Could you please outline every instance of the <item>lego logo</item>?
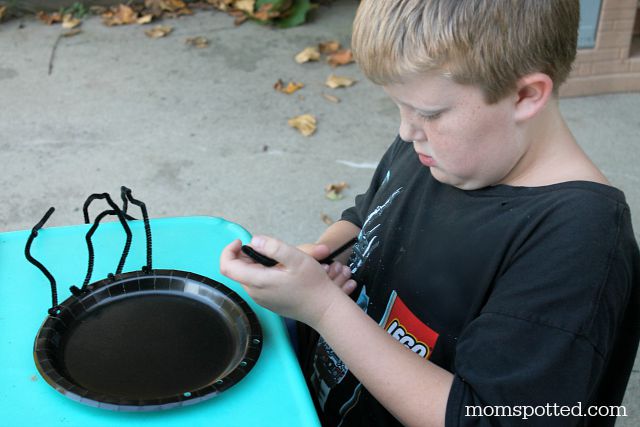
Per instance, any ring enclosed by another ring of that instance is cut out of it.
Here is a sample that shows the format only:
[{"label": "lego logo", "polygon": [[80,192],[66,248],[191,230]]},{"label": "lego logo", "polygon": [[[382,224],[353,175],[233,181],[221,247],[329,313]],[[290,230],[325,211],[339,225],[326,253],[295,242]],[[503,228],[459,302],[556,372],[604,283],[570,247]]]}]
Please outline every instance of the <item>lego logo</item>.
[{"label": "lego logo", "polygon": [[387,331],[391,336],[415,353],[426,359],[429,358],[431,351],[430,347],[426,344],[418,340],[403,327],[395,318],[388,326]]}]

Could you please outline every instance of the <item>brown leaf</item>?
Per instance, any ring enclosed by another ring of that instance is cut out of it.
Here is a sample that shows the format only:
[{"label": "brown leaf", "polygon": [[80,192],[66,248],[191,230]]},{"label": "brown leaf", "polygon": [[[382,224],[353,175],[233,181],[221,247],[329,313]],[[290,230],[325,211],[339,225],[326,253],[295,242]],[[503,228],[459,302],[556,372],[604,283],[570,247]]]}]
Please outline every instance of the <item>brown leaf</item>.
[{"label": "brown leaf", "polygon": [[137,24],[143,25],[152,22],[154,16],[152,15],[154,14],[146,14],[137,19]]},{"label": "brown leaf", "polygon": [[317,126],[316,127],[317,122],[315,116],[308,114],[303,114],[290,119],[288,121],[289,126],[296,128],[301,134],[308,137],[313,134],[316,130]]},{"label": "brown leaf", "polygon": [[322,96],[327,100],[334,103],[339,103],[340,101],[340,99],[338,97],[331,95],[323,93],[322,92]]},{"label": "brown leaf", "polygon": [[193,47],[200,48],[205,48],[209,45],[209,41],[207,38],[200,36],[197,37],[187,38],[185,42],[188,45],[195,46]]},{"label": "brown leaf", "polygon": [[268,3],[262,5],[258,10],[258,11],[253,14],[253,17],[261,21],[268,21],[275,18],[279,17],[281,14],[281,12],[272,10],[274,5],[272,3]]},{"label": "brown leaf", "polygon": [[173,27],[164,25],[158,25],[150,29],[145,31],[145,33],[148,37],[155,38],[153,39],[158,38],[164,37],[173,31]]},{"label": "brown leaf", "polygon": [[245,12],[250,15],[253,15],[255,8],[255,6],[256,0],[237,0],[233,3],[233,7],[238,10]]},{"label": "brown leaf", "polygon": [[187,6],[185,2],[181,0],[163,0],[164,6],[166,9],[164,10],[173,11],[186,8]]},{"label": "brown leaf", "polygon": [[234,21],[234,25],[238,26],[248,20],[248,15],[241,11],[237,10],[233,10],[228,12],[229,14],[235,18]]},{"label": "brown leaf", "polygon": [[75,28],[61,34],[64,37],[72,37],[77,35],[81,33],[82,31],[81,29],[77,28]]},{"label": "brown leaf", "polygon": [[123,25],[133,24],[137,22],[138,14],[131,7],[121,4],[119,6],[113,7],[102,15],[103,23],[108,26]]},{"label": "brown leaf", "polygon": [[321,217],[322,221],[327,225],[332,225],[334,222],[327,214],[323,213],[322,212]]},{"label": "brown leaf", "polygon": [[81,20],[74,18],[72,14],[67,14],[63,16],[62,27],[65,29],[71,29],[75,28],[81,24]]},{"label": "brown leaf", "polygon": [[354,61],[351,49],[343,49],[332,54],[328,56],[327,62],[333,67],[336,67],[342,65],[346,65],[350,63],[355,62]]},{"label": "brown leaf", "polygon": [[222,11],[226,11],[228,10],[235,0],[206,0],[208,4],[210,4],[216,8]]},{"label": "brown leaf", "polygon": [[343,182],[332,184],[325,186],[325,195],[327,199],[334,200],[339,200],[345,197],[341,194],[344,189],[350,187],[347,183],[343,181]]},{"label": "brown leaf", "polygon": [[184,8],[179,9],[173,13],[171,14],[175,14],[177,16],[192,15],[195,13],[189,8],[186,7]]},{"label": "brown leaf", "polygon": [[299,82],[295,82],[291,81],[285,86],[283,81],[280,78],[274,85],[274,89],[280,92],[287,94],[292,94],[298,90],[304,87],[304,84]]},{"label": "brown leaf", "polygon": [[305,63],[311,61],[318,61],[320,58],[320,53],[317,46],[310,46],[312,47],[307,47],[295,56],[295,61],[300,64]]},{"label": "brown leaf", "polygon": [[51,24],[62,22],[63,16],[59,13],[53,13],[50,15],[43,11],[39,11],[36,15],[37,18],[41,21],[48,25],[53,25]]},{"label": "brown leaf", "polygon": [[331,54],[337,52],[340,48],[340,43],[335,40],[331,40],[329,41],[319,43],[318,47],[321,54]]},{"label": "brown leaf", "polygon": [[163,12],[176,12],[181,9],[186,8],[185,2],[181,0],[145,0],[145,6],[155,17],[159,17],[163,15]]},{"label": "brown leaf", "polygon": [[356,80],[345,77],[337,76],[332,74],[326,79],[325,85],[333,89],[344,87],[349,87],[356,83]]},{"label": "brown leaf", "polygon": [[3,19],[7,10],[7,6],[0,5],[0,22]]}]

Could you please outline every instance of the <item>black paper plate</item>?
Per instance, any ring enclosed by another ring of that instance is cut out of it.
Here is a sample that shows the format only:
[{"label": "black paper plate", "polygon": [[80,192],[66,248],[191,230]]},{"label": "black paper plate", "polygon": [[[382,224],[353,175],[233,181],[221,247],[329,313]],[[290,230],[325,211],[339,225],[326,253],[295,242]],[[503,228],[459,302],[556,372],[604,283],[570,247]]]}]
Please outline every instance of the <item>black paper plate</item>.
[{"label": "black paper plate", "polygon": [[255,314],[244,300],[223,284],[203,276],[176,270],[152,270],[148,272],[136,271],[105,279],[88,286],[85,294],[68,298],[61,304],[59,313],[46,319],[37,334],[34,347],[34,358],[40,374],[54,388],[69,398],[88,405],[120,411],[152,411],[197,403],[215,396],[240,381],[255,365],[262,349],[262,330]]}]

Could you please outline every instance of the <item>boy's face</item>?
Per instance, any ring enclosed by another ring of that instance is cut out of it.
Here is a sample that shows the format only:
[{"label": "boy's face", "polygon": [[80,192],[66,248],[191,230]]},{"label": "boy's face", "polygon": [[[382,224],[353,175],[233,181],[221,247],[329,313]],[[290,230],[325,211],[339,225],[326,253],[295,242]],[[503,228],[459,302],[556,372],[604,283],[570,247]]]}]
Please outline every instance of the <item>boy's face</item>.
[{"label": "boy's face", "polygon": [[434,73],[413,78],[403,83],[384,86],[386,92],[399,107],[401,119],[399,134],[403,140],[412,142],[419,159],[438,181],[463,189],[475,189],[500,183],[509,183],[510,174],[526,151],[527,145],[519,134],[514,118],[516,95],[506,97],[497,103],[489,105],[484,100],[482,92],[478,87],[458,84],[447,78]]}]

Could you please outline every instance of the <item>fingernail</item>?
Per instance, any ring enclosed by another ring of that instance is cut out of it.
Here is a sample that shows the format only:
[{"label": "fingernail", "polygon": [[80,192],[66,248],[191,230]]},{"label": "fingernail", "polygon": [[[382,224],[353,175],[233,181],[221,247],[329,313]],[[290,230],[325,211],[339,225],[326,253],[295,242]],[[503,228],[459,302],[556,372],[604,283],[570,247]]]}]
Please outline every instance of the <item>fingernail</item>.
[{"label": "fingernail", "polygon": [[260,236],[254,236],[252,239],[251,244],[254,248],[259,249],[264,247],[266,241],[264,237]]},{"label": "fingernail", "polygon": [[345,292],[350,293],[354,290],[356,286],[356,282],[353,280],[349,280],[342,287]]},{"label": "fingernail", "polygon": [[342,274],[347,277],[350,277],[351,272],[348,266],[343,266],[342,270]]}]

